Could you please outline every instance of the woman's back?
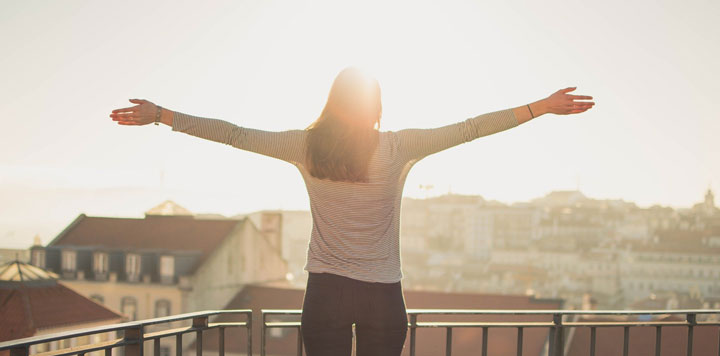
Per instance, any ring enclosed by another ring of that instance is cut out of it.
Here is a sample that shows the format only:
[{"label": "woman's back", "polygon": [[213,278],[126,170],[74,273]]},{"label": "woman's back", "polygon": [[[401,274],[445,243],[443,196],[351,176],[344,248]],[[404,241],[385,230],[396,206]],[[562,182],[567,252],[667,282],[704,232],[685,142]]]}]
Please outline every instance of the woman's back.
[{"label": "woman's back", "polygon": [[519,124],[511,108],[485,114],[446,126],[430,129],[410,129],[380,132],[378,144],[369,161],[367,182],[348,182],[314,178],[310,173],[305,162],[307,130],[293,130],[274,132],[240,127],[222,120],[202,118],[174,112],[173,131],[179,131],[286,161],[296,166],[303,176],[309,196],[313,225],[305,269],[310,272],[327,272],[363,281],[389,283],[400,281],[402,277],[400,259],[399,226],[402,190],[408,173],[413,165],[426,156],[474,139],[511,128]]},{"label": "woman's back", "polygon": [[312,176],[303,164],[297,165],[305,181],[310,201],[313,225],[305,270],[313,272],[327,272],[365,281],[392,283],[400,280],[399,233],[400,204],[404,182],[411,164],[403,160],[399,152],[399,143],[395,132],[381,132],[377,147],[370,159],[368,167],[368,182],[363,183],[345,182],[318,179]]}]

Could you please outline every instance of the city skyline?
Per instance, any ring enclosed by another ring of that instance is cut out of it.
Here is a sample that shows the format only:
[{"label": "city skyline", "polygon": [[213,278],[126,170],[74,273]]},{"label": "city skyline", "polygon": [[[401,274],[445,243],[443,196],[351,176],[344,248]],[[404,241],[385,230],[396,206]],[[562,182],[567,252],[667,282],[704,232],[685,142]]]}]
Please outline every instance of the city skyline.
[{"label": "city skyline", "polygon": [[[304,207],[274,207],[270,206],[260,209],[254,209],[234,211],[230,210],[198,210],[182,201],[168,197],[162,198],[158,196],[158,200],[152,202],[147,200],[150,196],[146,192],[140,194],[144,200],[137,200],[132,203],[138,209],[134,211],[125,210],[123,211],[113,210],[107,206],[86,206],[73,214],[69,212],[66,219],[59,219],[36,225],[36,232],[32,232],[33,227],[28,227],[21,224],[11,225],[7,224],[0,226],[5,236],[0,236],[0,240],[3,244],[0,248],[29,248],[35,241],[35,237],[40,237],[41,244],[48,243],[74,220],[78,215],[83,214],[88,216],[105,217],[134,218],[143,217],[146,212],[166,201],[171,201],[195,215],[220,216],[227,218],[263,211],[285,210],[290,211],[309,211],[309,205]],[[669,207],[677,211],[692,209],[693,205],[703,202],[706,192],[694,202],[688,206],[678,207],[660,204],[645,206],[639,205],[635,202],[621,198],[613,199],[606,199],[589,196],[581,190],[568,189],[570,190],[555,190],[549,191],[545,194],[524,200],[510,202],[493,199],[480,195],[464,194],[457,192],[443,192],[432,195],[416,196],[404,195],[403,198],[428,199],[451,195],[465,195],[478,196],[487,202],[496,202],[510,206],[516,204],[529,203],[533,200],[545,197],[549,194],[563,191],[578,192],[590,200],[609,201],[621,201],[628,204],[634,204],[640,209],[645,209],[654,206]],[[124,196],[126,192],[115,192],[115,196]],[[139,202],[146,202],[151,205],[139,206]],[[76,201],[75,206],[83,203],[80,201]],[[718,193],[712,190],[713,195]],[[127,197],[130,201],[133,197]]]}]

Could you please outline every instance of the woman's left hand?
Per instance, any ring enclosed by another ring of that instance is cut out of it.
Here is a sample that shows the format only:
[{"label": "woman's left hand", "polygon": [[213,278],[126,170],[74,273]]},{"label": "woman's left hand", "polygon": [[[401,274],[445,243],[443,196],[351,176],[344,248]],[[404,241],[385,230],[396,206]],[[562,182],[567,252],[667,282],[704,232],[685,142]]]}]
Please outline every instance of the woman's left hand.
[{"label": "woman's left hand", "polygon": [[154,103],[143,99],[130,99],[129,101],[138,105],[131,107],[113,110],[110,116],[113,121],[117,121],[121,125],[146,125],[155,122],[158,108]]}]

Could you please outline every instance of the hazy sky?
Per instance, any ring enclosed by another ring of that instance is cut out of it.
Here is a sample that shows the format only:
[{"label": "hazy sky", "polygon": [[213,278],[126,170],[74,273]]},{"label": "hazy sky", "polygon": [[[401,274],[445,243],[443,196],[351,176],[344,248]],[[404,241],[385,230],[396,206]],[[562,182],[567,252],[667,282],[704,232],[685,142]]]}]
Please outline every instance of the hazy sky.
[{"label": "hazy sky", "polygon": [[302,177],[291,164],[175,132],[166,126],[120,127],[107,116],[112,109],[131,105],[128,98],[144,98],[173,110],[230,121],[241,126],[270,130],[303,129],[319,115],[334,75],[347,65],[363,66],[379,79],[383,93],[383,130],[446,125],[483,113],[521,105],[546,97],[562,87],[577,86],[576,94],[593,95],[597,106],[584,114],[568,116],[545,115],[511,130],[483,138],[428,157],[415,166],[407,180],[405,195],[424,197],[419,185],[434,185],[431,196],[451,192],[479,195],[509,203],[528,200],[552,191],[578,188],[589,197],[631,200],[642,206],[659,204],[685,208],[701,200],[708,186],[719,188],[720,80],[720,1],[498,1],[376,2],[228,1],[0,1],[0,121],[0,247],[26,247],[38,233],[46,244],[79,214],[133,217],[170,198],[192,211],[231,215],[262,209],[309,209]]}]

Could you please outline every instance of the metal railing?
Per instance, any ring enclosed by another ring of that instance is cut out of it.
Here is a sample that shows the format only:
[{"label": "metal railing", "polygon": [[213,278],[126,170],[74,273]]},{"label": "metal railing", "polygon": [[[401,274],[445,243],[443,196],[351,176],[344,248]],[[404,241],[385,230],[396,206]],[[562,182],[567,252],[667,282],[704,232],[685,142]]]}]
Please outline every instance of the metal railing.
[{"label": "metal railing", "polygon": [[[452,356],[453,329],[462,328],[480,328],[482,343],[480,355],[488,356],[489,328],[516,328],[517,356],[523,356],[524,330],[528,328],[547,328],[546,351],[549,356],[562,356],[566,352],[565,331],[574,328],[590,328],[590,348],[587,353],[591,356],[596,355],[597,328],[614,327],[623,327],[623,355],[628,356],[631,337],[630,329],[640,327],[655,327],[655,355],[661,355],[662,328],[667,327],[687,327],[687,356],[693,356],[694,331],[697,326],[720,326],[720,310],[657,310],[635,311],[614,310],[602,311],[568,310],[477,310],[455,309],[408,309],[409,347],[410,356],[415,356],[418,328],[436,328],[445,329],[445,355]],[[203,356],[203,331],[218,328],[218,356],[225,356],[225,328],[237,327],[246,329],[247,345],[247,355],[252,355],[252,310],[243,309],[196,312],[165,317],[96,327],[14,340],[0,343],[0,351],[9,350],[11,356],[28,356],[33,345],[111,332],[122,334],[120,338],[34,354],[44,356],[85,355],[90,352],[104,351],[105,356],[111,356],[113,349],[123,347],[125,356],[143,356],[144,342],[153,340],[153,356],[160,356],[160,339],[175,336],[176,356],[183,356],[183,334],[196,333],[195,346],[196,356]],[[293,328],[297,330],[297,355],[303,355],[303,343],[300,330],[301,309],[275,310],[263,309],[262,314],[260,356],[266,356],[267,330],[274,328]],[[575,321],[580,317],[619,316],[640,318],[653,316],[680,315],[682,320]],[[147,332],[146,328],[152,325],[165,324],[185,320],[192,321],[190,326]],[[209,317],[228,314],[244,315],[246,321],[210,323]],[[519,321],[456,321],[479,316],[526,318]],[[456,317],[455,321],[438,320],[438,316]],[[718,328],[718,355],[720,356],[720,328]],[[419,321],[419,317],[436,319]],[[544,322],[531,320],[544,317]]]},{"label": "metal railing", "polygon": [[[596,356],[597,328],[612,327],[623,327],[623,356],[629,356],[630,329],[636,327],[656,327],[655,355],[661,356],[662,327],[681,326],[687,327],[687,356],[693,356],[693,338],[694,328],[698,326],[720,326],[720,310],[649,310],[637,311],[615,310],[596,311],[578,310],[476,310],[454,309],[407,309],[409,320],[408,327],[410,332],[409,349],[410,356],[415,356],[417,336],[416,332],[418,328],[442,328],[446,329],[445,355],[452,356],[452,346],[453,330],[459,328],[482,328],[481,356],[488,356],[488,333],[490,328],[513,328],[517,330],[517,356],[523,356],[523,333],[526,328],[548,328],[547,347],[547,356],[562,356],[565,352],[565,330],[583,327],[590,328],[590,347],[588,351],[590,356]],[[301,316],[301,310],[279,310],[263,309],[262,314],[261,346],[261,356],[266,356],[266,333],[269,328],[294,328],[298,329],[297,355],[302,356],[302,340],[300,330],[300,321],[267,321],[270,316]],[[467,316],[546,316],[549,321],[490,322],[486,321],[418,321],[418,316],[439,316],[442,315]],[[645,317],[654,315],[680,315],[683,320],[675,321],[635,321],[565,321],[566,317],[595,316],[612,316]],[[714,315],[715,319],[711,321],[698,321],[698,315]],[[718,355],[720,356],[720,330],[718,336]]]},{"label": "metal railing", "polygon": [[[204,311],[130,322],[95,327],[39,336],[24,338],[0,343],[0,351],[10,350],[10,356],[30,356],[30,346],[80,337],[115,332],[123,336],[111,340],[55,350],[35,354],[45,356],[57,356],[74,355],[85,356],[88,352],[103,351],[105,356],[111,356],[113,349],[123,347],[125,356],[143,356],[143,349],[146,341],[153,341],[154,356],[160,356],[160,339],[175,336],[176,350],[176,356],[182,356],[184,334],[195,333],[196,356],[202,356],[203,340],[203,332],[212,329],[218,329],[218,338],[219,356],[223,356],[225,351],[225,328],[241,327],[246,329],[247,337],[247,349],[248,355],[252,355],[252,310],[226,310]],[[192,325],[152,332],[146,332],[146,328],[151,325],[166,324],[184,320],[190,321]],[[245,321],[209,323],[210,316],[236,314],[245,315]]]}]

